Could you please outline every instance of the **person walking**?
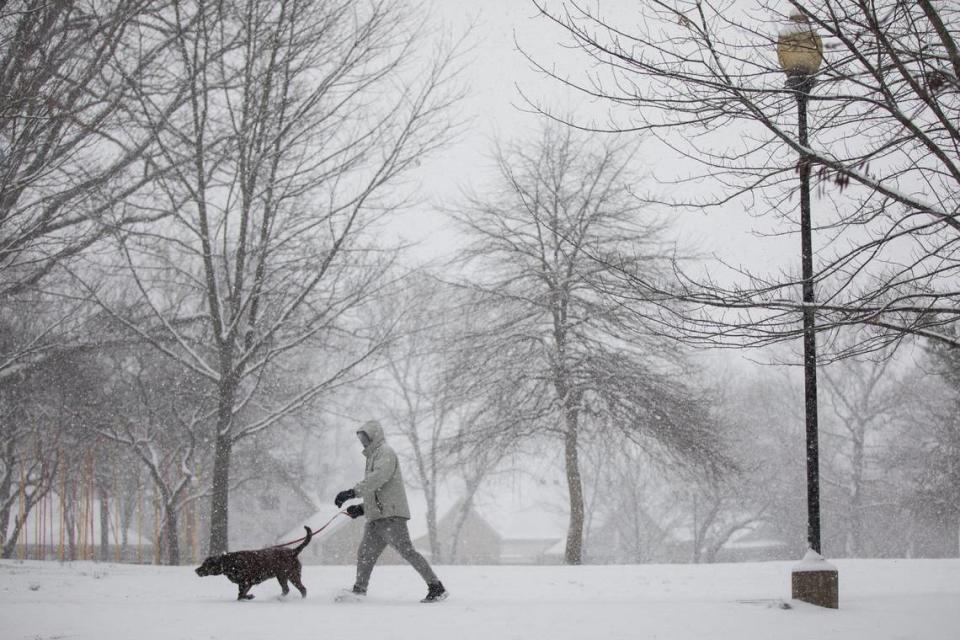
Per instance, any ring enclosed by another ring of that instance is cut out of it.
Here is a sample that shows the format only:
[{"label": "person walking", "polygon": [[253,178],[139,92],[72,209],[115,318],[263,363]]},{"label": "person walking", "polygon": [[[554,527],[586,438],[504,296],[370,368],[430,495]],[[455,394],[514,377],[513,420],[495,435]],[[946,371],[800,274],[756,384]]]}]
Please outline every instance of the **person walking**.
[{"label": "person walking", "polygon": [[337,597],[337,601],[361,601],[366,594],[372,570],[387,545],[391,546],[417,571],[427,584],[428,593],[420,602],[431,603],[447,599],[448,593],[426,560],[413,546],[407,525],[410,516],[406,493],[398,458],[392,448],[387,445],[382,427],[379,422],[372,420],[363,424],[356,434],[363,446],[363,454],[366,458],[364,478],[351,489],[340,491],[335,498],[335,505],[339,508],[347,501],[360,498],[362,503],[349,506],[346,511],[351,518],[366,516],[363,538],[358,549],[356,580],[354,586]]}]

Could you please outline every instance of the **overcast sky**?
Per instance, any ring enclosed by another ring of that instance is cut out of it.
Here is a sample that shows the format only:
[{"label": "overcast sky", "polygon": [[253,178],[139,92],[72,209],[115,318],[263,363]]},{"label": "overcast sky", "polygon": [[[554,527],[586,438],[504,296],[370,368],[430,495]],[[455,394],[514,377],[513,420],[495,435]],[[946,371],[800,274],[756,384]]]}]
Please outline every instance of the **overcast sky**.
[{"label": "overcast sky", "polygon": [[[390,228],[400,239],[422,243],[411,256],[416,260],[446,256],[456,251],[458,237],[440,211],[445,206],[455,206],[464,188],[481,191],[492,175],[490,155],[495,139],[508,140],[535,132],[543,117],[523,111],[530,108],[522,94],[565,112],[600,115],[607,106],[590,103],[584,96],[536,73],[517,45],[544,64],[574,70],[585,61],[581,53],[564,48],[559,42],[565,38],[562,30],[538,15],[529,0],[485,0],[479,3],[467,3],[460,0],[433,0],[433,12],[447,34],[465,35],[470,45],[462,78],[467,94],[457,113],[466,124],[455,141],[421,166],[422,204],[402,215]],[[750,235],[759,225],[739,206],[705,212],[659,210],[673,218],[676,236],[680,244],[751,267],[792,270],[799,267],[799,238],[795,236],[771,240]],[[649,173],[665,178],[685,170],[676,158],[672,158],[653,140],[645,141],[637,173]],[[618,9],[627,20],[637,0],[604,0],[603,11]],[[662,193],[672,188],[649,178],[645,188]],[[796,244],[796,263],[781,264]]]}]

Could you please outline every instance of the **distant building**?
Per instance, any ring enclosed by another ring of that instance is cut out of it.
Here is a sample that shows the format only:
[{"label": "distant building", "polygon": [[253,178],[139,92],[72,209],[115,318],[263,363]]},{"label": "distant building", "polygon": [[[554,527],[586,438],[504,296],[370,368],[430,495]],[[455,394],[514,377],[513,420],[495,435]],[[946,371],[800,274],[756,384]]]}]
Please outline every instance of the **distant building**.
[{"label": "distant building", "polygon": [[316,532],[311,544],[301,553],[300,560],[305,564],[351,564],[355,562],[357,551],[363,532],[363,519],[353,520],[342,514],[340,510],[331,505],[322,508],[296,526],[277,538],[274,543],[288,542],[305,536],[304,524]]},{"label": "distant building", "polygon": [[[492,517],[481,513],[479,509],[471,507],[464,513],[463,501],[458,501],[438,519],[438,540],[441,551],[440,563],[449,564],[558,564],[562,558],[562,549],[558,556],[555,547],[564,539],[564,530],[557,527],[555,514],[546,514],[534,509],[519,510],[511,515],[495,514],[508,519],[497,528],[490,521]],[[280,537],[277,542],[294,540],[304,535],[303,524],[315,529],[328,525],[303,553],[300,560],[308,564],[354,564],[363,532],[363,519],[350,520],[331,505],[320,510]],[[409,526],[414,547],[434,562],[425,520],[422,516],[411,520]],[[389,547],[379,561],[385,564],[398,564],[404,561]]]},{"label": "distant building", "polygon": [[782,560],[795,560],[798,556],[798,551],[789,543],[781,539],[766,526],[762,523],[757,526],[739,531],[723,544],[715,558],[715,562],[752,562]]},{"label": "distant building", "polygon": [[[567,525],[565,512],[536,501],[531,505],[515,505],[511,510],[499,509],[495,511],[488,506],[485,510],[500,536],[501,543],[499,564],[558,564],[562,562],[563,554],[562,546],[565,542]],[[561,545],[561,551],[557,553],[557,545]]]},{"label": "distant building", "polygon": [[[503,537],[473,507],[464,512],[464,504],[462,500],[457,502],[439,520],[437,528],[438,545],[442,551],[440,562],[451,564],[488,565],[502,563]],[[429,536],[424,518],[420,518],[419,522],[411,527],[411,534],[415,546],[427,557],[434,560],[430,547]]]}]

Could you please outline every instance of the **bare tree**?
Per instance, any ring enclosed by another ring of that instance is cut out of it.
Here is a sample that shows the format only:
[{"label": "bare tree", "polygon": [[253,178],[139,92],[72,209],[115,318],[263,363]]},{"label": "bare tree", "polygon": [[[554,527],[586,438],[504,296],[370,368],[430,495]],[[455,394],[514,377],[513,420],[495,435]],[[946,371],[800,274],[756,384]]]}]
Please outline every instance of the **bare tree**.
[{"label": "bare tree", "polygon": [[461,559],[461,533],[474,507],[477,495],[487,480],[496,474],[515,473],[517,469],[505,468],[504,461],[512,456],[521,437],[516,429],[504,429],[504,417],[512,414],[512,408],[504,402],[498,403],[496,397],[482,397],[470,402],[459,403],[456,412],[456,432],[445,441],[444,450],[451,458],[451,464],[463,485],[463,489],[449,531],[449,548],[444,551],[444,557],[448,562],[455,563]]},{"label": "bare tree", "polygon": [[[802,446],[804,420],[802,396],[798,389],[797,369],[767,365],[760,372],[729,376],[730,383],[724,391],[725,398],[721,412],[729,427],[727,434],[732,440],[730,447],[738,453],[741,474],[733,485],[719,495],[726,500],[727,517],[734,519],[761,514],[759,526],[773,538],[785,542],[791,551],[805,549],[806,533],[803,506],[805,479],[804,461],[792,453]],[[733,501],[729,499],[738,494],[743,497]],[[832,534],[832,530],[826,530],[827,538]],[[825,465],[830,459],[820,461]]]},{"label": "bare tree", "polygon": [[95,376],[83,376],[82,358],[68,351],[51,361],[45,361],[23,370],[0,387],[0,547],[3,557],[11,557],[18,539],[35,507],[54,491],[68,469],[77,470],[86,463],[90,447],[83,439],[83,425],[86,415],[82,409],[83,399],[93,393]]},{"label": "bare tree", "polygon": [[[552,3],[532,2],[583,54],[587,72],[536,60],[543,72],[610,105],[610,122],[603,126],[580,121],[582,127],[647,133],[701,169],[681,178],[667,205],[740,210],[766,217],[768,233],[780,235],[797,231],[793,197],[797,171],[808,172],[819,184],[823,206],[814,206],[816,322],[821,330],[849,324],[866,324],[877,330],[853,351],[871,350],[909,332],[955,345],[956,337],[938,328],[957,319],[957,246],[960,169],[960,58],[957,36],[960,6],[932,0],[762,2],[750,7],[714,0],[654,0],[630,6],[628,14],[573,0]],[[624,270],[624,278],[635,286],[638,312],[676,328],[688,340],[707,345],[763,345],[800,336],[801,278],[796,268],[756,272],[730,264],[706,277],[680,272],[673,283]],[[796,127],[797,83],[787,83],[777,60],[777,39],[786,29],[815,30],[823,40],[824,63],[810,80],[810,143],[803,144]],[[661,313],[650,313],[650,298],[662,299]],[[690,304],[681,308],[669,303],[678,299]]]},{"label": "bare tree", "polygon": [[[459,552],[459,535],[472,509],[474,498],[484,482],[510,451],[510,437],[489,438],[492,421],[500,420],[511,411],[501,403],[485,404],[486,398],[480,399],[463,392],[462,384],[469,384],[472,372],[464,369],[457,353],[464,348],[464,336],[476,330],[475,320],[469,312],[465,292],[441,280],[424,269],[417,269],[402,277],[397,294],[383,299],[386,317],[399,316],[396,333],[385,350],[383,371],[386,382],[377,392],[391,423],[407,441],[415,482],[425,494],[427,528],[432,558],[439,562],[455,562]],[[449,545],[444,545],[439,536],[439,488],[451,479],[462,483],[462,491],[455,505],[448,533]]]},{"label": "bare tree", "polygon": [[[210,552],[226,550],[231,451],[235,442],[264,430],[344,380],[382,346],[385,328],[367,327],[355,313],[372,295],[389,261],[364,245],[364,229],[379,215],[387,213],[403,199],[400,193],[388,200],[385,189],[446,138],[445,108],[457,97],[449,88],[454,55],[448,50],[422,52],[423,27],[400,1],[345,2],[247,0],[241,3],[177,2],[170,14],[176,73],[188,78],[189,102],[160,136],[160,155],[179,170],[158,180],[171,221],[162,231],[118,234],[117,239],[141,305],[150,313],[149,325],[112,311],[127,328],[214,387],[216,399]],[[296,388],[285,387],[263,394],[277,367],[308,348],[321,359],[312,378]],[[251,403],[258,407],[257,417],[241,424],[237,414]],[[139,118],[153,122],[153,104],[144,101]],[[92,291],[105,308],[114,309],[104,291]],[[414,77],[413,64],[424,65]]]},{"label": "bare tree", "polygon": [[695,563],[705,562],[710,563],[717,561],[718,555],[726,544],[738,533],[751,530],[764,520],[766,510],[769,505],[769,496],[766,501],[758,500],[750,483],[756,482],[754,477],[748,477],[745,483],[742,477],[734,479],[741,482],[708,478],[703,482],[695,484],[689,495],[692,515],[691,530],[693,534],[691,560]]},{"label": "bare tree", "polygon": [[827,472],[825,482],[835,485],[844,502],[837,506],[846,524],[846,553],[853,557],[865,557],[875,545],[868,545],[868,541],[875,537],[867,527],[869,511],[875,510],[885,492],[877,485],[882,473],[878,467],[887,444],[884,432],[890,429],[897,419],[900,407],[905,403],[909,391],[916,393],[917,389],[910,389],[892,372],[891,359],[887,358],[847,359],[823,369],[825,395],[824,435],[831,440],[825,449],[835,453],[834,460],[824,465]]},{"label": "bare tree", "polygon": [[168,564],[177,565],[181,562],[179,521],[184,507],[208,494],[199,485],[199,475],[210,457],[210,447],[204,446],[209,423],[215,413],[214,404],[202,393],[203,389],[197,376],[179,370],[170,362],[157,362],[160,354],[123,351],[112,359],[107,391],[98,403],[100,419],[93,430],[98,435],[127,448],[146,471],[159,502],[161,518],[157,528],[162,532],[160,543]]},{"label": "bare tree", "polygon": [[[900,505],[908,482],[894,459],[904,441],[912,441],[925,427],[925,421],[919,417],[919,406],[930,406],[940,394],[936,385],[924,379],[905,353],[900,358],[879,353],[869,358],[862,356],[847,358],[823,367],[822,428],[825,455],[820,458],[824,512],[827,516],[823,539],[840,554],[862,557],[903,555],[910,542],[909,518]],[[804,549],[803,499],[805,484],[804,461],[789,453],[802,446],[804,417],[798,369],[768,366],[763,374],[747,376],[731,388],[722,415],[738,428],[730,434],[733,449],[739,452],[743,477],[732,487],[737,500],[726,508],[738,517],[759,514],[758,523],[750,525],[787,544],[789,549]],[[856,335],[844,336],[841,331],[841,346],[862,340]]]},{"label": "bare tree", "polygon": [[896,506],[898,510],[909,514],[912,527],[908,539],[895,547],[897,553],[934,557],[957,557],[960,553],[960,394],[960,354],[956,348],[934,344],[921,361],[923,366],[912,374],[917,377],[912,383],[925,393],[914,393],[911,402],[901,405],[902,417],[907,425],[889,439],[884,465],[895,472],[901,500]]},{"label": "bare tree", "polygon": [[[592,521],[589,525],[585,556],[594,561],[645,563],[673,559],[670,547],[688,514],[678,508],[677,495],[665,485],[666,470],[630,442],[609,443],[600,438],[591,448],[594,454],[587,463],[594,476],[592,484],[595,489],[589,503]],[[667,483],[678,479],[671,477]]]},{"label": "bare tree", "polygon": [[[33,0],[0,5],[0,271],[0,302],[4,307],[25,296],[31,305],[42,303],[45,293],[70,293],[68,286],[58,280],[58,266],[72,265],[117,230],[135,224],[147,224],[170,214],[145,205],[156,180],[171,170],[171,164],[156,153],[159,129],[188,98],[186,85],[162,76],[172,36],[163,16],[170,3],[160,0],[135,0],[107,5],[90,0],[51,2]],[[64,314],[36,316],[26,341],[0,353],[0,379],[61,349],[59,342],[83,320],[82,305],[69,309],[59,305]],[[155,122],[143,127],[131,117],[131,109],[144,98],[154,104]]]},{"label": "bare tree", "polygon": [[30,513],[53,489],[57,471],[60,461],[57,450],[57,440],[43,424],[39,424],[33,419],[11,416],[4,406],[4,419],[0,426],[0,498],[0,557],[7,558],[12,557],[20,535],[24,530]]},{"label": "bare tree", "polygon": [[485,397],[497,396],[514,411],[513,419],[495,423],[518,433],[554,436],[563,446],[570,510],[566,560],[570,565],[582,562],[584,498],[580,459],[580,438],[588,429],[601,429],[703,464],[724,466],[719,445],[700,400],[686,385],[687,363],[675,345],[659,339],[601,296],[596,282],[602,269],[592,255],[620,261],[629,246],[634,266],[654,273],[669,254],[660,238],[661,226],[646,218],[629,191],[631,164],[637,161],[636,148],[616,141],[594,147],[568,129],[547,128],[534,143],[518,142],[497,153],[500,182],[494,196],[474,199],[456,216],[474,243],[465,255],[474,275],[470,285],[477,294],[477,333],[465,337],[464,366],[477,372],[474,392]]},{"label": "bare tree", "polygon": [[774,498],[763,474],[771,472],[759,462],[760,452],[754,448],[755,433],[740,427],[736,401],[718,396],[712,402],[717,428],[722,430],[727,452],[737,467],[722,475],[692,467],[676,467],[626,441],[598,437],[589,445],[590,457],[586,467],[594,476],[587,503],[592,514],[587,524],[589,536],[588,555],[598,560],[639,562],[688,560],[694,563],[715,562],[724,546],[739,533],[752,530],[764,522]]},{"label": "bare tree", "polygon": [[380,399],[391,425],[397,429],[408,443],[415,480],[425,495],[427,527],[432,559],[437,562],[443,562],[443,552],[438,535],[438,488],[450,467],[450,457],[444,446],[455,425],[458,396],[444,380],[443,373],[451,368],[443,363],[453,315],[456,311],[450,289],[420,269],[407,275],[400,284],[400,294],[384,299],[392,309],[387,314],[400,316],[397,326],[397,334],[384,352],[386,384]]}]

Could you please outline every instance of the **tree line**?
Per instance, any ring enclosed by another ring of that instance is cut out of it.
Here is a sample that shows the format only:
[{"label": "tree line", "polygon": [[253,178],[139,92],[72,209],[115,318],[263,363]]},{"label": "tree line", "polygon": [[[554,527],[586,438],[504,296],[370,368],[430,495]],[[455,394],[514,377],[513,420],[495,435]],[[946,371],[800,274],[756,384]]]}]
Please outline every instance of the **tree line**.
[{"label": "tree line", "polygon": [[[124,444],[151,469],[171,527],[201,454],[210,456],[210,552],[226,551],[233,448],[349,380],[384,343],[388,327],[370,325],[361,311],[383,286],[392,258],[370,243],[364,229],[402,204],[407,194],[393,187],[418,159],[445,141],[451,122],[448,111],[460,91],[452,84],[455,49],[422,50],[425,28],[403,2],[197,2],[148,1],[110,5],[94,2],[17,2],[3,7],[2,266],[5,347],[0,373],[8,390],[71,357],[113,357],[122,384],[140,383],[145,416],[122,412],[82,423],[97,437]],[[153,376],[159,358],[186,392],[159,399],[149,378],[137,380],[144,348],[150,361],[143,368]],[[6,420],[9,445],[24,465],[30,432],[49,431],[48,425]],[[289,381],[290,361],[306,350],[322,355],[308,375]],[[172,435],[181,449],[168,460],[151,449]],[[161,482],[156,466],[172,468]]]},{"label": "tree line", "polygon": [[[733,268],[695,276],[704,260],[669,236],[671,218],[686,207],[743,206],[771,220],[772,234],[793,233],[791,200],[797,151],[810,159],[830,207],[817,228],[818,327],[835,362],[825,367],[835,458],[827,461],[845,554],[908,552],[870,538],[877,521],[908,528],[876,503],[927,509],[916,517],[958,528],[953,283],[958,92],[957,9],[937,2],[788,3],[827,38],[826,61],[811,103],[813,142],[801,150],[788,124],[793,96],[772,59],[780,10],[744,13],[710,1],[645,2],[631,29],[576,2],[532,5],[597,66],[582,82],[545,61],[532,59],[544,72],[611,104],[611,128],[585,123],[538,105],[549,118],[535,135],[498,143],[491,177],[449,209],[466,246],[453,262],[411,271],[376,229],[413,197],[406,179],[451,137],[460,89],[458,48],[429,46],[423,16],[404,2],[141,0],[114,7],[95,2],[25,2],[1,7],[0,112],[0,544],[8,557],[32,507],[82,476],[129,522],[133,496],[146,489],[152,498],[165,562],[180,563],[184,514],[199,507],[210,553],[227,550],[231,491],[253,475],[248,460],[267,451],[281,469],[297,453],[270,436],[280,430],[311,433],[374,405],[405,441],[415,481],[425,493],[433,557],[457,557],[437,539],[438,487],[456,476],[467,508],[488,475],[510,467],[514,454],[557,454],[570,508],[564,561],[577,565],[614,546],[620,559],[643,560],[677,526],[693,533],[691,561],[711,560],[736,533],[770,523],[787,539],[798,512],[792,467],[803,461],[789,402],[790,383],[738,385],[711,375],[691,347],[757,347],[792,341],[800,334],[799,278],[786,266],[772,274]],[[700,164],[709,189],[667,201],[638,191],[651,138]],[[921,367],[895,378],[884,363],[903,345],[918,345]],[[895,491],[872,475],[881,461],[902,473],[907,490]],[[747,130],[746,148],[733,148],[716,132],[719,126]],[[601,519],[618,542],[591,541]],[[298,469],[300,484],[317,473]]]}]

